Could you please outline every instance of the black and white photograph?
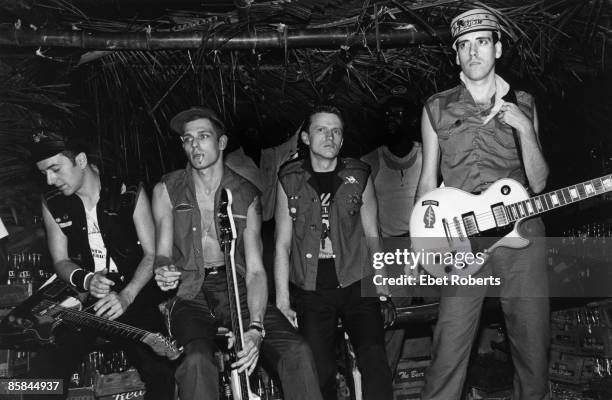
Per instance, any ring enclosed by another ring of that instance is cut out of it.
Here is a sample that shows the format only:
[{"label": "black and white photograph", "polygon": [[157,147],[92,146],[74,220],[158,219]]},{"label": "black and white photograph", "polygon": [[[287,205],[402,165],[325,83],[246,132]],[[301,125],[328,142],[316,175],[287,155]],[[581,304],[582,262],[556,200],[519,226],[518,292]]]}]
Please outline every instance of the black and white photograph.
[{"label": "black and white photograph", "polygon": [[612,2],[605,0],[0,0],[0,400],[612,400]]}]

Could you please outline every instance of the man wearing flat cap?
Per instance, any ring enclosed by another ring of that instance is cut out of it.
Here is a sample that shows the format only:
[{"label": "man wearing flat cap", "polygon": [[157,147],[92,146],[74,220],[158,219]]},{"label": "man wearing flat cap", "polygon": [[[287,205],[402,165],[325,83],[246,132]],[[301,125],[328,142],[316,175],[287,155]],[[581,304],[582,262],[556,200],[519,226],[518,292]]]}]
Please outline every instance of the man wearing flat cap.
[{"label": "man wearing flat cap", "polygon": [[[45,176],[47,184],[54,187],[43,196],[42,211],[50,253],[57,276],[81,292],[87,292],[97,300],[92,309],[97,316],[126,323],[151,332],[165,332],[163,319],[158,307],[163,295],[152,280],[155,245],[155,232],[149,200],[142,185],[102,176],[96,166],[89,162],[87,152],[82,143],[49,134],[38,133],[32,149],[32,157],[41,173]],[[56,347],[51,347],[39,353],[31,369],[32,376],[38,378],[64,378],[64,392],[68,388],[70,374],[78,368],[84,356],[93,350],[97,334],[89,330],[75,331],[66,329],[56,333]],[[122,344],[122,348],[146,385],[145,399],[173,399],[174,389],[173,369],[167,358],[157,355],[146,345],[131,341]],[[118,280],[108,279],[113,274]]]},{"label": "man wearing flat cap", "polygon": [[[494,12],[483,9],[473,9],[458,16],[451,21],[452,46],[456,53],[456,62],[461,68],[459,85],[429,98],[422,113],[423,165],[417,192],[417,199],[436,187],[439,169],[445,185],[478,195],[500,178],[511,178],[523,184],[530,193],[539,193],[545,188],[548,168],[542,152],[538,134],[538,121],[533,97],[527,93],[513,90],[495,71],[496,60],[502,56],[501,29]],[[544,225],[538,217],[523,221],[518,231],[533,242],[524,249],[501,248],[494,251],[477,276],[497,275],[501,280],[500,294],[514,367],[514,400],[548,399],[547,355],[549,346],[549,309],[544,242]],[[434,334],[432,363],[427,372],[422,399],[460,400],[472,347],[487,287],[459,287],[449,298],[447,286],[443,286],[438,318]]]},{"label": "man wearing flat cap", "polygon": [[218,327],[231,328],[224,253],[221,249],[217,217],[222,189],[231,190],[233,217],[237,232],[235,258],[243,323],[245,327],[243,349],[237,353],[237,360],[231,367],[250,373],[255,369],[260,352],[269,366],[275,368],[281,380],[285,399],[321,399],[311,350],[277,308],[268,303],[267,279],[262,260],[262,243],[260,234],[262,213],[259,189],[224,164],[223,154],[228,142],[223,122],[215,112],[208,108],[194,107],[178,114],[171,120],[170,127],[180,138],[188,163],[186,168],[163,176],[153,192],[153,211],[158,235],[155,278],[160,288],[165,291],[176,291],[176,295],[168,304],[171,332],[186,352],[176,374],[181,400],[214,399],[219,396],[218,371],[213,358]]}]

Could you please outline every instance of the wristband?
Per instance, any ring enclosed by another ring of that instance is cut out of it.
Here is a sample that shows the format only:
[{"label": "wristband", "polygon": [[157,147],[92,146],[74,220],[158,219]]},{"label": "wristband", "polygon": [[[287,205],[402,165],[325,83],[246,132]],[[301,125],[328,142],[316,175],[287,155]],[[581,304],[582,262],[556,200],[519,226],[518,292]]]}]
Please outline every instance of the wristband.
[{"label": "wristband", "polygon": [[84,280],[87,275],[86,271],[82,269],[76,269],[74,270],[73,270],[70,276],[69,280],[72,285],[80,289],[84,290]]}]

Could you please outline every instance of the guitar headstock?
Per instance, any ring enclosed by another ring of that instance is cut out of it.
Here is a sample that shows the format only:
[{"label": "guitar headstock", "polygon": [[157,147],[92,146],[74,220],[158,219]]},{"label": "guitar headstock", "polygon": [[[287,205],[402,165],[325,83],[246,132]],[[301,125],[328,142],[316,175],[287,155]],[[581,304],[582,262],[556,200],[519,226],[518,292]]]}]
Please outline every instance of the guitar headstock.
[{"label": "guitar headstock", "polygon": [[224,248],[236,239],[236,230],[232,212],[232,194],[230,190],[226,188],[223,188],[220,199],[218,214],[217,212],[219,231],[219,236],[221,243]]},{"label": "guitar headstock", "polygon": [[183,351],[182,347],[178,348],[176,345],[176,342],[158,333],[149,333],[141,340],[146,344],[157,354],[161,356],[164,356],[171,360],[175,360],[181,355]]}]

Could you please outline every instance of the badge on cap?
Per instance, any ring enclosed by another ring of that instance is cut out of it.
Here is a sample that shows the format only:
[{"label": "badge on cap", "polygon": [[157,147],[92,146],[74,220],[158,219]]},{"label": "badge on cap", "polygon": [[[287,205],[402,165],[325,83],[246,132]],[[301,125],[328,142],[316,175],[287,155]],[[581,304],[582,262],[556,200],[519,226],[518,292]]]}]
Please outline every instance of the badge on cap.
[{"label": "badge on cap", "polygon": [[456,49],[455,43],[459,37],[467,33],[477,31],[495,31],[501,36],[501,31],[498,19],[493,13],[485,9],[479,9],[473,9],[465,12],[452,19],[450,28],[453,41],[453,48]]}]

